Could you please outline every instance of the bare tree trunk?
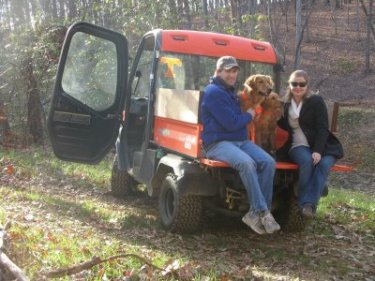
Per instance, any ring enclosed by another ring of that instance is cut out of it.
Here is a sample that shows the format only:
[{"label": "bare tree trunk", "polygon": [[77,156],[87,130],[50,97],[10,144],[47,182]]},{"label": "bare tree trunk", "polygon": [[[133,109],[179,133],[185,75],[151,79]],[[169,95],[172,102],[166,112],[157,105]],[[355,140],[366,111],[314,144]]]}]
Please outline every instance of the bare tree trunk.
[{"label": "bare tree trunk", "polygon": [[295,56],[295,60],[294,65],[295,69],[298,69],[300,65],[301,55],[301,45],[303,38],[304,32],[307,26],[308,26],[308,22],[311,14],[313,10],[313,5],[310,5],[309,8],[306,8],[305,18],[302,25],[302,16],[301,11],[302,9],[301,0],[296,0],[296,43]]},{"label": "bare tree trunk", "polygon": [[348,1],[346,7],[347,5],[347,30],[350,30],[350,4]]},{"label": "bare tree trunk", "polygon": [[368,73],[370,73],[371,72],[370,61],[371,45],[371,41],[370,39],[371,35],[372,19],[372,14],[373,0],[369,0],[369,9],[367,15],[367,39],[366,58],[366,68],[365,72]]},{"label": "bare tree trunk", "polygon": [[249,24],[248,32],[250,38],[253,38],[253,34],[255,30],[255,26],[257,25],[257,21],[255,17],[257,10],[257,0],[249,0],[248,10],[249,10],[248,12],[250,15],[251,16],[248,24]]},{"label": "bare tree trunk", "polygon": [[3,103],[4,102],[0,100],[0,145],[6,143],[6,138],[10,131],[10,128],[6,112],[5,107]]},{"label": "bare tree trunk", "polygon": [[25,3],[22,1],[12,1],[10,5],[11,16],[13,20],[12,21],[15,28],[21,27],[26,21],[25,11],[24,7]]},{"label": "bare tree trunk", "polygon": [[31,20],[30,11],[29,1],[25,1],[24,6],[24,10],[26,23],[29,28],[33,27],[32,26]]},{"label": "bare tree trunk", "polygon": [[192,29],[192,22],[190,12],[189,0],[184,0],[184,9],[187,25],[186,25],[188,29]]},{"label": "bare tree trunk", "polygon": [[333,0],[330,1],[330,6],[331,18],[334,24],[335,34],[336,36],[338,33],[337,22],[335,13],[335,9],[334,5]]},{"label": "bare tree trunk", "polygon": [[306,4],[305,13],[305,19],[307,20],[306,25],[306,37],[305,42],[309,43],[310,41],[311,43],[310,35],[310,31],[308,21],[309,17],[308,14],[311,9],[312,4],[311,1],[313,0],[306,0],[305,6]]},{"label": "bare tree trunk", "polygon": [[64,19],[65,19],[65,9],[64,0],[59,0],[59,18]]},{"label": "bare tree trunk", "polygon": [[301,57],[300,59],[301,53],[299,41],[300,43],[302,40],[302,18],[301,20],[302,14],[302,5],[301,0],[296,0],[296,29],[295,27],[296,33],[296,43],[295,56],[294,69],[298,69],[300,65],[300,63]]},{"label": "bare tree trunk", "polygon": [[53,19],[57,19],[58,17],[57,9],[57,5],[56,0],[51,0],[52,4],[51,2],[52,6],[52,17]]},{"label": "bare tree trunk", "polygon": [[[183,0],[177,0],[177,13],[179,16],[183,15]],[[179,24],[178,28],[182,28],[183,23],[181,22],[183,22],[181,19],[177,22],[179,22]]]},{"label": "bare tree trunk", "polygon": [[33,70],[32,60],[31,56],[24,61],[23,75],[27,82],[27,94],[28,98],[27,107],[28,118],[27,122],[28,130],[32,138],[33,143],[38,144],[43,144],[44,140],[43,138],[44,134],[43,132],[42,117],[42,112],[40,96],[39,91],[37,87],[37,80],[35,77]]},{"label": "bare tree trunk", "polygon": [[237,0],[236,2],[237,4],[237,8],[236,6],[237,11],[237,15],[238,29],[238,34],[241,35],[242,33],[243,28],[242,15],[242,0]]},{"label": "bare tree trunk", "polygon": [[[372,36],[372,38],[375,44],[375,31],[373,26],[372,23],[371,18],[372,20],[372,16],[371,14],[370,21],[368,20],[369,18],[369,12],[367,10],[363,0],[359,0],[361,1],[361,5],[364,12],[367,18],[367,25],[369,28],[371,32]],[[370,3],[369,1],[369,5],[371,5],[371,10],[372,8],[372,0],[371,1]],[[371,13],[372,15],[372,12]]]},{"label": "bare tree trunk", "polygon": [[202,0],[203,13],[204,19],[204,25],[205,29],[208,29],[209,25],[208,18],[208,7],[207,0]]},{"label": "bare tree trunk", "polygon": [[[10,13],[10,0],[5,0],[5,3],[3,8],[5,12],[4,13],[4,14],[8,14],[9,15]],[[12,17],[11,16],[8,16],[7,19],[6,24],[7,22],[7,27],[9,30],[13,30],[14,28],[12,21]]]},{"label": "bare tree trunk", "polygon": [[234,32],[236,35],[240,35],[241,33],[241,27],[242,23],[241,18],[241,14],[239,2],[241,0],[231,0],[231,15],[232,23],[234,28]]},{"label": "bare tree trunk", "polygon": [[75,0],[69,0],[68,5],[68,15],[70,19],[74,19],[77,15],[77,11],[76,7]]},{"label": "bare tree trunk", "polygon": [[285,21],[286,31],[287,32],[289,31],[288,24],[288,13],[290,1],[281,1],[279,2],[278,2],[283,16],[285,17]]},{"label": "bare tree trunk", "polygon": [[99,0],[95,0],[91,2],[93,2],[91,13],[92,12],[93,17],[94,21],[96,24],[100,24],[101,19],[100,18],[100,10],[99,12],[96,8],[97,5],[101,5],[100,4]]},{"label": "bare tree trunk", "polygon": [[36,1],[29,1],[30,6],[31,8],[31,12],[32,18],[33,18],[38,21],[39,20],[40,22],[40,17],[38,15],[39,11],[36,3],[34,2]]},{"label": "bare tree trunk", "polygon": [[272,6],[271,6],[272,4],[270,0],[267,0],[267,13],[269,29],[270,36],[270,40],[273,44],[275,38],[274,37],[274,32],[272,22]]},{"label": "bare tree trunk", "polygon": [[360,13],[359,4],[359,0],[356,0],[356,15],[357,13],[356,22],[356,29],[358,37],[357,38],[358,41],[361,41],[360,26]]},{"label": "bare tree trunk", "polygon": [[217,21],[219,18],[219,8],[222,8],[223,6],[223,5],[219,0],[215,0],[215,6],[213,6],[213,1],[210,2],[212,3],[208,6],[211,7],[211,11],[214,12],[214,17]]},{"label": "bare tree trunk", "polygon": [[52,13],[49,1],[47,0],[40,0],[41,3],[42,1],[42,10],[44,11],[45,17],[45,18],[47,21],[51,19],[52,15]]},{"label": "bare tree trunk", "polygon": [[172,24],[173,28],[178,28],[179,24],[178,16],[177,11],[176,3],[175,0],[169,0],[169,8],[170,20]]}]

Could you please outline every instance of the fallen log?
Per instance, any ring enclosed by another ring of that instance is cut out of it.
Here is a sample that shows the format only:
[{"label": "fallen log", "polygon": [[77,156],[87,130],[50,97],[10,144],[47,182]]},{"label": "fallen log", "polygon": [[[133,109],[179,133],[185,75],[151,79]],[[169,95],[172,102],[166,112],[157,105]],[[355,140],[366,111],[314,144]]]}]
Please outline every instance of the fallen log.
[{"label": "fallen log", "polygon": [[8,258],[6,254],[4,254],[0,249],[0,265],[2,266],[13,275],[14,278],[19,281],[29,281],[28,277],[24,274],[22,270]]},{"label": "fallen log", "polygon": [[19,267],[11,261],[5,253],[3,253],[3,247],[5,234],[5,230],[7,227],[3,228],[0,228],[0,266],[10,273],[14,278],[15,279],[19,281],[29,281],[28,277],[27,277]]}]

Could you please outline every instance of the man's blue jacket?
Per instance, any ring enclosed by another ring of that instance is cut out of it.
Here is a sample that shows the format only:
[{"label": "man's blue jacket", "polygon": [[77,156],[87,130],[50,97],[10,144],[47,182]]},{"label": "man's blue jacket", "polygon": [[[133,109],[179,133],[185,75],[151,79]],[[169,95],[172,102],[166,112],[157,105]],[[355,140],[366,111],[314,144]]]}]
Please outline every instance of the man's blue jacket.
[{"label": "man's blue jacket", "polygon": [[211,79],[211,83],[205,88],[200,109],[201,120],[204,128],[201,136],[203,141],[203,145],[206,146],[216,142],[225,140],[230,141],[242,141],[248,139],[247,125],[252,119],[251,113],[242,112],[240,106],[239,99],[234,91],[234,87],[228,87],[220,77],[216,76]]}]

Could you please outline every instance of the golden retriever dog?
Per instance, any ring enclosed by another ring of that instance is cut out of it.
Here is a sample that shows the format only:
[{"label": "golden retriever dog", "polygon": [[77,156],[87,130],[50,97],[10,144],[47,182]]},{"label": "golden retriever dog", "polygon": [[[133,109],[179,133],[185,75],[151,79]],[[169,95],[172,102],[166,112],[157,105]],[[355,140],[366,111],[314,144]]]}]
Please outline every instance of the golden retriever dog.
[{"label": "golden retriever dog", "polygon": [[244,89],[242,93],[240,93],[241,109],[245,111],[250,108],[255,110],[256,114],[253,120],[248,126],[249,134],[249,138],[254,142],[273,155],[276,150],[276,133],[277,121],[282,113],[282,104],[279,96],[277,93],[271,92],[274,84],[271,77],[266,75],[256,74],[257,75],[252,75],[244,82]]},{"label": "golden retriever dog", "polygon": [[243,84],[244,88],[243,92],[240,94],[241,100],[241,107],[243,111],[245,111],[250,108],[255,109],[264,101],[267,96],[272,90],[274,84],[271,77],[266,75],[256,74],[257,75],[252,75],[246,79],[245,83]]},{"label": "golden retriever dog", "polygon": [[270,153],[274,155],[276,151],[276,135],[277,121],[282,114],[282,104],[279,96],[276,92],[271,92],[263,102],[260,106],[261,108],[259,116],[254,119],[255,143],[257,144]]}]

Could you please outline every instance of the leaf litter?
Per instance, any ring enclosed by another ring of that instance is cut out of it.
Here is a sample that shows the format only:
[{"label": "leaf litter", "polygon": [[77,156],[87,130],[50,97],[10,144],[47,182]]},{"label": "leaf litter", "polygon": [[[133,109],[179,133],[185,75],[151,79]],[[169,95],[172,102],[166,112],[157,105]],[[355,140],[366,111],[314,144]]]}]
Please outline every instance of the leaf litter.
[{"label": "leaf litter", "polygon": [[[23,173],[17,172],[17,165],[3,158],[0,163],[0,191],[3,199],[0,208],[5,210],[7,220],[12,221],[14,225],[32,230],[37,224],[38,229],[43,229],[43,236],[48,243],[59,245],[59,236],[87,239],[95,236],[110,244],[115,240],[121,241],[124,253],[132,248],[133,243],[139,245],[142,250],[139,254],[152,261],[160,251],[171,258],[163,264],[164,271],[160,272],[146,266],[126,270],[123,277],[128,279],[136,275],[142,280],[155,280],[164,279],[191,280],[199,275],[200,280],[210,280],[214,274],[218,280],[374,280],[375,272],[374,268],[375,240],[374,234],[358,232],[355,226],[355,221],[366,219],[356,210],[351,209],[353,224],[340,225],[329,216],[316,220],[305,232],[297,234],[280,233],[272,236],[259,236],[253,233],[238,221],[230,220],[220,217],[204,225],[199,233],[191,235],[179,235],[166,232],[158,225],[157,202],[145,197],[140,196],[123,201],[112,197],[105,188],[89,185],[76,185],[76,178],[67,178],[62,181],[41,174],[36,177],[22,177]],[[48,250],[48,244],[33,245],[32,253],[12,253],[24,267],[33,258],[40,262],[40,271],[50,269],[50,266],[45,267],[43,260]],[[105,208],[117,215],[106,222],[96,214],[80,218],[76,217],[77,210],[85,199],[90,200],[96,209]],[[152,224],[145,226],[122,227],[123,219],[130,213],[138,214],[139,219],[147,218]],[[23,239],[20,233],[11,229],[8,234],[10,244],[17,243]],[[103,258],[106,253],[94,252],[82,243],[80,250],[90,256],[102,254]],[[71,280],[85,280],[90,274],[90,271],[73,276]],[[99,272],[103,279],[112,280],[102,267]],[[26,194],[35,193],[41,196],[34,199],[26,198]],[[69,208],[63,205],[62,202],[76,203]],[[54,201],[50,202],[42,196],[53,197]],[[9,166],[14,167],[14,171],[9,174]],[[350,206],[338,206],[348,211]],[[323,227],[324,233],[320,231]]]}]

